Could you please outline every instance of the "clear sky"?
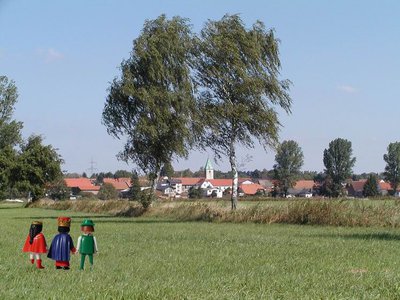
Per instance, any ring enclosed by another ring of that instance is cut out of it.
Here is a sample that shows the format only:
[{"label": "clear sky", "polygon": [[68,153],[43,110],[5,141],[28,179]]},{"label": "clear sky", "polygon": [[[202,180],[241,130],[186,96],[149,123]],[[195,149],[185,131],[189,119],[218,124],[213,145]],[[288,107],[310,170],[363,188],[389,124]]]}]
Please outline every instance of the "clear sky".
[{"label": "clear sky", "polygon": [[[0,73],[15,81],[19,91],[19,99],[16,106],[15,119],[24,123],[23,135],[40,134],[45,138],[44,142],[55,147],[65,160],[64,171],[90,174],[91,159],[98,171],[131,170],[135,165],[117,161],[115,155],[122,149],[123,143],[110,137],[100,121],[110,81],[120,73],[118,68],[122,60],[129,57],[133,40],[139,35],[145,19],[153,19],[163,13],[170,17],[177,15],[190,19],[197,34],[208,19],[218,20],[225,14],[240,14],[248,28],[258,19],[276,30],[276,36],[281,40],[280,49],[282,79],[290,79],[293,83],[290,94],[293,100],[292,115],[280,111],[280,120],[284,126],[280,133],[280,141],[291,139],[298,142],[304,153],[304,170],[323,171],[323,151],[333,139],[340,137],[351,141],[356,159],[355,172],[382,172],[385,164],[382,158],[390,142],[400,141],[399,115],[400,111],[400,1],[394,0],[369,1],[365,0],[273,0],[204,0],[200,1],[176,0],[129,1],[111,0],[71,0],[65,1],[43,0],[0,0]],[[271,169],[274,163],[274,151],[265,151],[258,144],[254,150],[240,149],[238,161],[243,163],[241,170]],[[175,170],[189,168],[196,170],[205,165],[208,156],[213,157],[211,153],[192,152],[188,160],[181,160],[173,163]],[[226,159],[214,167],[223,170],[229,170]],[[251,161],[244,159],[248,155],[252,157]]]}]

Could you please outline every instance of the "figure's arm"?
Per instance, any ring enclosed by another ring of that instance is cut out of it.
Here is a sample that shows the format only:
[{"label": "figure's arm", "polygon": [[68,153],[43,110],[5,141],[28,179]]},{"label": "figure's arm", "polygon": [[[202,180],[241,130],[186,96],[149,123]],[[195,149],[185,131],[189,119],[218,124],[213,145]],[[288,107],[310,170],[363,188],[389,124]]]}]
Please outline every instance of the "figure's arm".
[{"label": "figure's arm", "polygon": [[98,248],[97,244],[96,237],[93,237],[94,243],[94,252],[97,253],[98,252]]},{"label": "figure's arm", "polygon": [[81,236],[79,236],[77,243],[77,248],[79,252],[81,241]]},{"label": "figure's arm", "polygon": [[46,240],[43,234],[43,237],[46,253],[48,249]]},{"label": "figure's arm", "polygon": [[[74,254],[78,251],[77,250],[74,246],[72,238],[70,236],[70,249],[73,254]],[[79,244],[79,240],[78,238],[78,242]]]}]

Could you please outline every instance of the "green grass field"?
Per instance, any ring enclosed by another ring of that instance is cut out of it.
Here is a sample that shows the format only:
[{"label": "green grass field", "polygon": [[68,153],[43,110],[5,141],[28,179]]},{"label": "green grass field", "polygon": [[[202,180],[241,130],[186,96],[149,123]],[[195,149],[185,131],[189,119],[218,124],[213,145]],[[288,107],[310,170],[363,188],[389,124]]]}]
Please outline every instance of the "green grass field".
[{"label": "green grass field", "polygon": [[[11,205],[0,204],[0,299],[400,299],[400,229],[326,227],[318,226],[278,225],[192,222],[177,222],[173,220],[150,218],[119,218],[83,213],[27,208]],[[79,255],[71,257],[71,271],[55,270],[52,260],[43,257],[45,269],[40,271],[30,264],[28,257],[21,249],[32,221],[37,219],[44,221],[43,232],[49,245],[57,230],[56,218],[62,214],[73,218],[71,233],[75,243],[80,234],[79,225],[83,218],[90,217],[96,222],[95,232],[100,252],[94,259],[94,270],[78,271]]]}]

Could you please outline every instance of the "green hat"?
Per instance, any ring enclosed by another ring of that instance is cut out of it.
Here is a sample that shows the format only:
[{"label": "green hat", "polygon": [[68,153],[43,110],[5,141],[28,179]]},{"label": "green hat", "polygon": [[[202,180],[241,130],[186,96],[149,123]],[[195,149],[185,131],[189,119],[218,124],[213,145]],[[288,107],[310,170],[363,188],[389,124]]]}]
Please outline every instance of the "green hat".
[{"label": "green hat", "polygon": [[94,227],[95,224],[94,224],[92,220],[88,219],[85,219],[81,224],[81,226],[90,226]]}]

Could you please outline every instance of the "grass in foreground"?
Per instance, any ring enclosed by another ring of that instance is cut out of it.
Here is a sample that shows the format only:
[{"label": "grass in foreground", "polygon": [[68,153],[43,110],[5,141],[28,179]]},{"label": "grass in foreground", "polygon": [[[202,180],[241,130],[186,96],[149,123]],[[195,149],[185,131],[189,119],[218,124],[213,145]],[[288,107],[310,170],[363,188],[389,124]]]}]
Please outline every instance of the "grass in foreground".
[{"label": "grass in foreground", "polygon": [[[399,253],[400,231],[396,229],[368,228],[318,227],[311,226],[187,222],[176,222],[172,220],[145,218],[117,218],[94,214],[0,206],[0,245],[1,249],[0,264],[0,299],[305,299],[400,299]],[[46,269],[38,270],[28,263],[27,255],[20,251],[32,220],[39,219],[44,221],[43,231],[49,244],[57,229],[56,218],[59,214],[73,217],[71,235],[75,242],[80,234],[79,225],[83,218],[90,217],[94,220],[100,254],[94,257],[95,270],[78,271],[79,255],[72,258],[70,271],[55,270],[52,260],[43,258]]]}]

